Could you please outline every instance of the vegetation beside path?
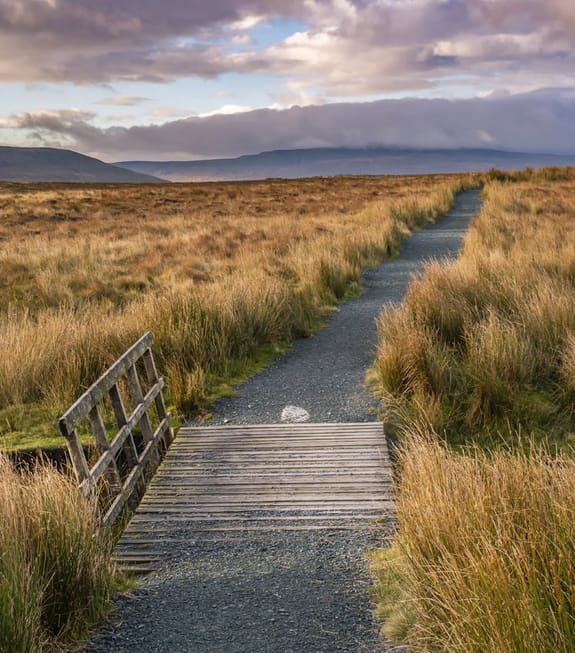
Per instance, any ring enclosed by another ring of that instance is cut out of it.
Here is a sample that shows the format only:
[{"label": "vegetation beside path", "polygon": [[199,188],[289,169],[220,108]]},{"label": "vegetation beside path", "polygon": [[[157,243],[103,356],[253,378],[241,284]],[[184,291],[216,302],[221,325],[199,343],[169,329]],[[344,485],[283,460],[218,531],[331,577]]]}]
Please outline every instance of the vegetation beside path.
[{"label": "vegetation beside path", "polygon": [[431,263],[422,279],[413,283],[402,306],[383,313],[380,323],[381,342],[372,377],[388,408],[387,423],[399,439],[398,541],[391,551],[379,551],[373,558],[379,581],[376,592],[387,635],[417,651],[508,652],[535,650],[545,652],[574,651],[575,633],[575,500],[575,468],[573,452],[575,429],[575,173],[574,169],[495,174],[485,190],[486,204],[465,240],[461,258],[452,264]]},{"label": "vegetation beside path", "polygon": [[19,473],[6,456],[0,453],[0,652],[5,653],[39,653],[49,650],[70,650],[86,636],[89,628],[106,615],[112,595],[122,582],[111,559],[112,541],[107,535],[98,531],[96,503],[85,500],[73,479],[46,465],[40,466],[33,472]]},{"label": "vegetation beside path", "polygon": [[474,181],[469,176],[428,176],[414,177],[346,178],[216,184],[187,184],[131,186],[26,185],[8,184],[0,187],[0,336],[3,352],[0,368],[0,447],[15,449],[47,448],[64,444],[55,429],[56,417],[124,351],[148,329],[154,332],[154,350],[162,372],[167,378],[169,400],[180,414],[189,415],[229,388],[228,383],[271,356],[296,337],[312,333],[338,301],[359,290],[362,271],[397,253],[401,242],[411,230],[435,219],[450,207],[455,193]]},{"label": "vegetation beside path", "polygon": [[[362,270],[398,252],[401,241],[415,228],[433,220],[450,208],[455,193],[474,180],[464,176],[320,180],[255,184],[197,185],[149,187],[0,186],[0,280],[0,340],[3,349],[0,370],[0,449],[47,447],[62,442],[51,436],[58,414],[142,333],[151,329],[155,336],[155,351],[174,403],[182,413],[202,406],[219,384],[251,366],[261,353],[314,330],[339,301],[359,289]],[[95,505],[83,499],[71,478],[41,464],[33,473],[19,474],[5,456],[0,454],[0,650],[12,653],[69,650],[106,614],[112,593],[122,579],[111,562],[112,541],[98,531]],[[202,216],[189,212],[202,206]]]}]

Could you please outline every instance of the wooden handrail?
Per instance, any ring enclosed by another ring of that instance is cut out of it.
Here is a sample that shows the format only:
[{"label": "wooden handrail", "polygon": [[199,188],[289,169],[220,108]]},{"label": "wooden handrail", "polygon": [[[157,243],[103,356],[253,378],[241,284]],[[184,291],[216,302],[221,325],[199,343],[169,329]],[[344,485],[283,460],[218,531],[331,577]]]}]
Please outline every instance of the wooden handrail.
[{"label": "wooden handrail", "polygon": [[[101,517],[101,525],[106,528],[111,526],[131,499],[142,495],[147,481],[159,463],[161,454],[169,447],[172,436],[170,427],[171,415],[167,412],[163,396],[164,380],[158,376],[151,348],[153,340],[152,334],[148,332],[117,360],[59,419],[60,430],[66,439],[72,462],[81,490],[87,495],[97,492],[99,480],[103,478],[107,481],[107,492],[112,498]],[[87,418],[100,456],[90,469],[77,429]],[[117,427],[115,437],[109,439],[100,405],[106,397],[110,399]],[[128,388],[128,394],[134,408],[131,414],[127,415],[121,388],[122,380]],[[137,365],[141,360],[149,389],[144,395]],[[155,407],[158,424],[154,427],[150,409],[153,403]],[[140,437],[134,438],[134,430],[137,426],[141,431]]]}]

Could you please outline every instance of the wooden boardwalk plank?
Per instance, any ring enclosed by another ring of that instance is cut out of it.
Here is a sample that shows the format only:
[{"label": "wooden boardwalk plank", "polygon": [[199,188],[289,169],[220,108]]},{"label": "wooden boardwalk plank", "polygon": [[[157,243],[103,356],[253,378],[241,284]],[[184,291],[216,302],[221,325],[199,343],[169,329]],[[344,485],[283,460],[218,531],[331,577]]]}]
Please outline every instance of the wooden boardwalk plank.
[{"label": "wooden boardwalk plank", "polygon": [[352,424],[289,424],[182,428],[118,544],[116,555],[121,564],[135,571],[145,572],[154,569],[169,554],[170,544],[181,540],[181,528],[196,538],[255,537],[259,533],[308,530],[346,530],[393,514],[394,501],[391,466],[382,425],[378,423]]}]

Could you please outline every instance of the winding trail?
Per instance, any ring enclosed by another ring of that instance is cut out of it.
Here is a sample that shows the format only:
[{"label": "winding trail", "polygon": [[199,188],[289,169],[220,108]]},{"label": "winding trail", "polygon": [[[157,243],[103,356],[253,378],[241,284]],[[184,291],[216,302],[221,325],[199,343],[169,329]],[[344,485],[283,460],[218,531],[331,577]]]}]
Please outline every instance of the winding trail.
[{"label": "winding trail", "polygon": [[[87,648],[90,653],[268,653],[361,652],[382,653],[387,650],[379,640],[368,595],[369,579],[362,556],[394,534],[393,512],[383,513],[381,523],[374,523],[368,514],[345,523],[310,530],[301,527],[301,513],[258,507],[240,517],[240,526],[227,529],[197,527],[197,506],[189,509],[193,516],[154,514],[153,500],[144,499],[144,510],[133,519],[154,535],[162,532],[162,564],[146,577],[140,590],[119,600],[113,621],[99,631]],[[327,479],[342,466],[336,463],[337,429],[344,433],[342,446],[355,447],[352,428],[362,432],[365,446],[377,445],[377,424],[350,424],[376,421],[376,402],[364,385],[365,374],[374,358],[377,337],[375,320],[383,304],[400,301],[413,275],[420,273],[426,260],[455,257],[472,218],[481,209],[479,190],[459,194],[454,210],[438,222],[412,235],[404,244],[401,256],[367,272],[362,296],[342,305],[326,329],[311,337],[297,342],[293,350],[239,388],[239,395],[221,400],[215,407],[210,425],[278,424],[285,405],[294,405],[306,410],[317,427],[267,427],[263,436],[255,427],[210,429],[216,436],[213,448],[208,435],[186,427],[182,454],[166,461],[176,472],[175,495],[186,492],[185,483],[197,486],[195,464],[207,464],[205,475],[213,480],[218,458],[227,458],[224,475],[237,486],[239,470],[229,466],[229,461],[241,459],[242,483],[264,484],[267,496],[273,488],[262,476],[245,470],[253,447],[244,440],[251,433],[274,453],[263,475],[272,476],[282,445],[293,469],[280,472],[294,478],[298,458],[305,457],[293,449],[308,446],[314,430],[319,433],[333,425],[330,446],[318,454]],[[365,470],[375,465],[373,457],[355,458],[348,459]],[[315,453],[303,463],[306,470],[317,464]],[[284,435],[295,440],[269,440],[285,428]],[[321,483],[306,472],[307,482],[317,488]],[[212,520],[212,512],[203,509],[202,519]],[[206,453],[205,462],[197,452],[203,448]],[[337,493],[339,479],[331,480]],[[233,441],[234,431],[242,437]]]},{"label": "winding trail", "polygon": [[310,422],[359,422],[376,420],[377,401],[365,386],[365,374],[374,361],[377,342],[376,319],[385,303],[400,303],[414,273],[420,273],[425,262],[431,259],[454,258],[471,221],[481,207],[480,190],[471,190],[457,196],[454,209],[437,222],[417,232],[405,241],[399,258],[386,261],[381,265],[366,272],[364,276],[364,294],[342,305],[330,321],[329,327],[308,338],[299,340],[293,350],[278,359],[268,368],[241,386],[239,395],[220,400],[215,406],[210,424],[251,424],[279,422],[283,408],[288,404],[304,408],[310,415]]}]

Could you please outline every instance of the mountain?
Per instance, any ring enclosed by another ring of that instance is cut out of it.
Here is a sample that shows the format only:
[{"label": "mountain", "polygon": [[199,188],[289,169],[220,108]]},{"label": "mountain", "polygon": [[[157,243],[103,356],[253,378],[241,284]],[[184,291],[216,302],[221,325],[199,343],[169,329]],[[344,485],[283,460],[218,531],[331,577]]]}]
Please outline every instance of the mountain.
[{"label": "mountain", "polygon": [[164,181],[155,177],[125,169],[66,149],[44,148],[31,148],[0,146],[0,181],[37,182],[79,182],[124,183],[156,183]]},{"label": "mountain", "polygon": [[115,165],[137,172],[156,176],[173,181],[248,180],[271,178],[294,178],[318,176],[351,175],[390,175],[484,171],[492,168],[517,169],[532,167],[575,165],[575,156],[564,156],[549,154],[534,154],[484,149],[423,150],[371,148],[361,149],[329,148],[277,150],[254,155],[248,155],[237,158],[195,161],[123,161]]}]

